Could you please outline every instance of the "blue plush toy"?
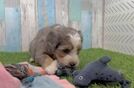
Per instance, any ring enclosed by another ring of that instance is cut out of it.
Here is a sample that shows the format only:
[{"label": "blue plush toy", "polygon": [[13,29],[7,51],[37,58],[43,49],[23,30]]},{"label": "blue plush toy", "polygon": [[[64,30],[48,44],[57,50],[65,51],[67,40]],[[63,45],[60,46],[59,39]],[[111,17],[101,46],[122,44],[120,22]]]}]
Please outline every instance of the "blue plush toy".
[{"label": "blue plush toy", "polygon": [[125,80],[121,73],[118,73],[120,72],[114,70],[109,67],[108,67],[107,63],[110,62],[111,58],[107,56],[103,56],[105,57],[101,57],[100,59],[86,65],[85,68],[80,71],[75,71],[73,72],[74,82],[75,85],[82,88],[87,87],[90,85],[92,81],[96,81],[107,82],[116,82],[120,83],[121,87],[122,88],[129,88],[130,84],[129,86],[130,82],[126,80]]}]

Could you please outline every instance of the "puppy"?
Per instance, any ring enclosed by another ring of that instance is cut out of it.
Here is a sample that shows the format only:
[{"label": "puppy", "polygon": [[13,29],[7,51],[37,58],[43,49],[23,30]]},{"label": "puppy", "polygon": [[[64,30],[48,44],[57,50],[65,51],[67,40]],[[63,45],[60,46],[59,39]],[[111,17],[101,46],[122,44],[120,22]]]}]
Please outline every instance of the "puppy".
[{"label": "puppy", "polygon": [[57,69],[57,65],[60,64],[63,66],[70,67],[70,68],[78,66],[79,62],[78,54],[81,49],[82,45],[82,37],[81,32],[74,29],[70,27],[67,27],[57,24],[55,25],[54,25],[44,28],[40,30],[39,31],[36,36],[32,41],[30,44],[30,49],[29,49],[31,56],[34,60],[34,61],[40,65],[45,69],[48,74],[54,74]]}]

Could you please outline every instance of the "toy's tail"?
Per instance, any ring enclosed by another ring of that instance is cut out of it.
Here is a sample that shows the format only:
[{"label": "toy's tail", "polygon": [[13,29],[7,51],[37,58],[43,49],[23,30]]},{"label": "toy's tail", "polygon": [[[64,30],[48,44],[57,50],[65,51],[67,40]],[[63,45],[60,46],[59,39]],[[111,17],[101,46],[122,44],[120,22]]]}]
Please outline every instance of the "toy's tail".
[{"label": "toy's tail", "polygon": [[104,56],[100,58],[100,61],[105,64],[106,64],[111,61],[111,57],[107,56]]}]

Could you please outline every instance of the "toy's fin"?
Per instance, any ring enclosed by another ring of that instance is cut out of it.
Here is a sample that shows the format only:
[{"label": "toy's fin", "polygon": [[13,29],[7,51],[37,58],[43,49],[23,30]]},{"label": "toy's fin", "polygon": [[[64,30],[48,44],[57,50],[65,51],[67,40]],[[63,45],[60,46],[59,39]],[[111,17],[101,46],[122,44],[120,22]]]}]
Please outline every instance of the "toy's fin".
[{"label": "toy's fin", "polygon": [[111,57],[107,56],[104,56],[100,58],[100,61],[105,64],[106,64],[111,61]]}]

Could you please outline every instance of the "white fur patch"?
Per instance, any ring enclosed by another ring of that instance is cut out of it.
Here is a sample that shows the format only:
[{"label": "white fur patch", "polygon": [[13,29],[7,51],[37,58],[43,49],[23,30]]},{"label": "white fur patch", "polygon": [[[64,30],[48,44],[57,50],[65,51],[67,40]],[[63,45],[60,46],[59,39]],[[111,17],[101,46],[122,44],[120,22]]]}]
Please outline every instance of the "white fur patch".
[{"label": "white fur patch", "polygon": [[79,34],[77,33],[73,34],[69,34],[69,35],[71,39],[72,45],[73,43],[74,48],[77,48],[81,43],[81,39]]},{"label": "white fur patch", "polygon": [[54,75],[57,69],[57,64],[58,64],[56,60],[54,61],[45,69],[47,73],[52,75],[53,73]]},{"label": "white fur patch", "polygon": [[63,27],[62,25],[57,25],[53,28],[56,29]]}]

